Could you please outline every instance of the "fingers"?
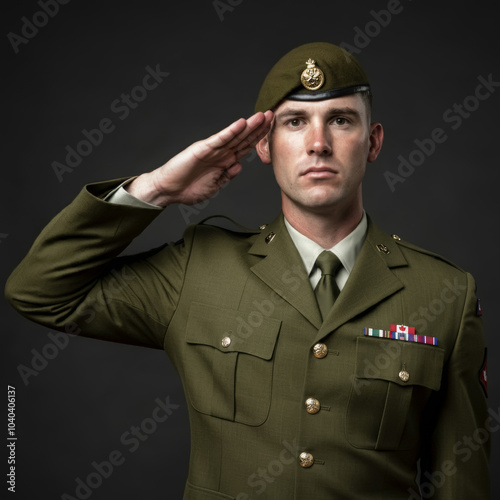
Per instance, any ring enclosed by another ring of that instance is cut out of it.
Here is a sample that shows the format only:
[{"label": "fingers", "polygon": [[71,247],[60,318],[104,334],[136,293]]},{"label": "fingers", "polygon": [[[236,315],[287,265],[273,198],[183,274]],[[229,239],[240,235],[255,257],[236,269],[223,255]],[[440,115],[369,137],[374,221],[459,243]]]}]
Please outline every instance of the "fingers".
[{"label": "fingers", "polygon": [[248,147],[252,148],[269,132],[272,120],[272,114],[269,116],[265,116],[265,121],[257,128],[244,137],[241,137],[241,140],[238,146],[238,149],[243,149]]},{"label": "fingers", "polygon": [[229,143],[243,131],[244,131],[247,125],[247,121],[242,117],[224,129],[210,137],[206,141],[208,146],[218,149],[223,147],[227,147]]},{"label": "fingers", "polygon": [[242,169],[242,165],[238,162],[237,162],[227,169],[225,171],[225,175],[229,181],[230,180],[231,180],[239,174]]},{"label": "fingers", "polygon": [[207,145],[217,149],[223,148],[237,150],[249,147],[253,147],[260,139],[256,140],[261,134],[265,135],[269,129],[272,118],[272,111],[267,111],[266,113],[258,112],[246,120],[242,118],[236,121],[223,130],[207,139]]},{"label": "fingers", "polygon": [[270,129],[270,124],[263,129],[258,129],[255,133],[243,140],[239,146],[239,148],[236,152],[236,159],[239,160],[250,152],[257,144],[260,140],[266,136]]},{"label": "fingers", "polygon": [[270,110],[265,113],[258,113],[254,115],[247,120],[247,127],[232,140],[227,146],[237,150],[254,147],[261,138],[265,136],[269,130],[271,125],[273,114]]},{"label": "fingers", "polygon": [[239,174],[242,169],[242,165],[238,162],[236,162],[228,168],[222,171],[220,176],[218,180],[217,179],[217,184],[221,187],[225,184],[229,182],[233,179]]}]

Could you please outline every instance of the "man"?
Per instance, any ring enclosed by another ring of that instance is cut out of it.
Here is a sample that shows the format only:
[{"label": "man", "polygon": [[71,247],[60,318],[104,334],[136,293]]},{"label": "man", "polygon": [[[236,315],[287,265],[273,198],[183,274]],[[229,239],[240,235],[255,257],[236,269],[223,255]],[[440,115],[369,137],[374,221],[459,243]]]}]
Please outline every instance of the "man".
[{"label": "man", "polygon": [[[292,50],[273,67],[261,88],[254,117],[239,120],[215,135],[192,145],[156,170],[133,178],[90,185],[47,226],[7,284],[7,297],[21,313],[49,327],[98,338],[166,349],[181,377],[189,406],[192,437],[191,463],[184,499],[405,499],[409,498],[488,499],[488,419],[485,396],[479,375],[484,359],[484,346],[473,278],[442,258],[382,232],[364,213],[361,186],[366,164],[376,159],[383,142],[382,125],[370,122],[370,89],[366,73],[352,56],[335,45],[314,42]],[[241,171],[240,159],[255,146],[263,163],[272,165],[281,191],[283,213],[258,231],[231,231],[204,224],[188,227],[182,241],[132,258],[116,257],[166,206],[176,203],[193,204],[211,196]],[[438,298],[444,306],[434,321],[423,321],[420,313]]]}]

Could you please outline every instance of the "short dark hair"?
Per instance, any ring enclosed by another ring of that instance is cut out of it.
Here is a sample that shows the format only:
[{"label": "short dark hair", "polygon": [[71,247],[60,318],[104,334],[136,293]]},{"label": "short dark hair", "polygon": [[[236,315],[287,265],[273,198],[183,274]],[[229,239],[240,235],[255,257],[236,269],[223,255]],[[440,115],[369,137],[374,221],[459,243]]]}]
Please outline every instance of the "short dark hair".
[{"label": "short dark hair", "polygon": [[359,93],[361,97],[365,104],[369,120],[370,121],[372,109],[372,103],[373,99],[371,90],[360,91]]}]

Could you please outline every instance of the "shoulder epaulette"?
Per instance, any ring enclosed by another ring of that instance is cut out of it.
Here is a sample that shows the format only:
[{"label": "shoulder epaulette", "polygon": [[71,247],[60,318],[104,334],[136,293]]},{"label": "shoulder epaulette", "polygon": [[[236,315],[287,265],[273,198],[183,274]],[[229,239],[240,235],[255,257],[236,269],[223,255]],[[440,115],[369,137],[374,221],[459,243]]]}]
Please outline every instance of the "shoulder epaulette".
[{"label": "shoulder epaulette", "polygon": [[230,223],[229,226],[233,227],[226,227],[228,226],[227,222],[224,226],[220,225],[210,224],[223,229],[227,229],[234,230],[236,227],[238,232],[250,234],[255,234],[260,233],[261,229],[255,229],[249,228],[237,222],[231,218],[224,215],[213,215],[209,216],[197,223],[199,225],[205,225],[209,221],[213,219],[222,219]]},{"label": "shoulder epaulette", "polygon": [[420,253],[424,254],[442,261],[459,270],[465,271],[452,261],[446,258],[441,255],[422,248],[409,242],[404,240],[397,235],[393,234],[392,236],[399,245]]}]

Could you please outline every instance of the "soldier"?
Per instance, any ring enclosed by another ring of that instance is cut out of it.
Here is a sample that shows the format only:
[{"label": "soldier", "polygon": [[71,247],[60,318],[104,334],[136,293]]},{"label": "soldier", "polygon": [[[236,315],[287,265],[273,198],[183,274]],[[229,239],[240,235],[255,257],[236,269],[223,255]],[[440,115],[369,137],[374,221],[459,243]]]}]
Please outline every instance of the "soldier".
[{"label": "soldier", "polygon": [[[347,51],[326,42],[299,46],[280,59],[264,80],[253,117],[239,120],[206,140],[196,142],[154,171],[136,177],[90,185],[46,227],[6,285],[7,298],[22,314],[48,327],[91,337],[165,349],[181,376],[189,406],[193,452],[184,499],[405,499],[409,498],[488,499],[488,432],[492,427],[479,374],[484,360],[484,343],[473,277],[448,261],[379,229],[363,210],[361,185],[367,163],[376,160],[383,143],[383,127],[371,119],[371,96],[368,78],[358,62]],[[241,171],[241,159],[255,147],[264,164],[272,164],[282,199],[282,211],[274,221],[255,230],[231,231],[204,223],[188,227],[182,241],[132,258],[116,257],[166,207],[174,203],[193,204],[210,197]],[[420,313],[437,299],[442,306],[434,321],[425,320]],[[116,279],[125,272],[128,280]]]}]

